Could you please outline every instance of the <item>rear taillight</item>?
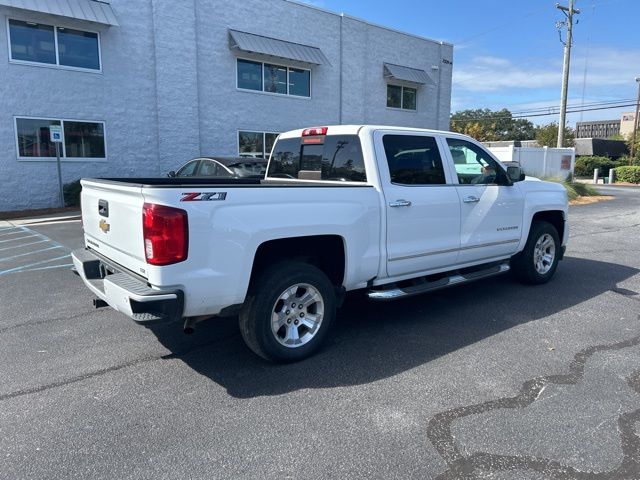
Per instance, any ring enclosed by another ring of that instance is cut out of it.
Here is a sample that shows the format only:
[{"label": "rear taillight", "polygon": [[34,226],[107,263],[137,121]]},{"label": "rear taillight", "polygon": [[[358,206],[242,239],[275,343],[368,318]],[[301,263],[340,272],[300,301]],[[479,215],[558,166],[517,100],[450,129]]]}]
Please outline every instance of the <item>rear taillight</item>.
[{"label": "rear taillight", "polygon": [[153,265],[168,265],[183,261],[187,258],[188,250],[188,228],[187,211],[180,209],[156,204],[144,203],[143,208],[143,233],[146,262]]},{"label": "rear taillight", "polygon": [[315,128],[310,128],[302,130],[302,137],[312,136],[327,135],[328,127],[313,127]]}]

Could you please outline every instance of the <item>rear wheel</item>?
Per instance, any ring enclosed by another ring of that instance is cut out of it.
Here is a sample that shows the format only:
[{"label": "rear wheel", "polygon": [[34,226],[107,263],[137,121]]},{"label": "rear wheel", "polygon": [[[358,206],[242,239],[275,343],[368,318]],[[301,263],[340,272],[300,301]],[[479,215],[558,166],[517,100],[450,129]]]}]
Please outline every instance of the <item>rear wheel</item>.
[{"label": "rear wheel", "polygon": [[336,306],[335,292],[333,286],[325,274],[315,266],[299,262],[290,261],[277,264],[261,273],[252,284],[239,317],[239,324],[243,338],[250,349],[263,358],[276,362],[289,362],[301,360],[313,354],[321,345],[325,339],[335,314]]},{"label": "rear wheel", "polygon": [[560,251],[561,247],[558,232],[552,224],[542,221],[537,221],[532,224],[527,242],[523,251],[514,257],[511,262],[512,271],[519,280],[525,283],[532,284],[542,284],[548,282],[553,276],[557,267],[560,256]]}]

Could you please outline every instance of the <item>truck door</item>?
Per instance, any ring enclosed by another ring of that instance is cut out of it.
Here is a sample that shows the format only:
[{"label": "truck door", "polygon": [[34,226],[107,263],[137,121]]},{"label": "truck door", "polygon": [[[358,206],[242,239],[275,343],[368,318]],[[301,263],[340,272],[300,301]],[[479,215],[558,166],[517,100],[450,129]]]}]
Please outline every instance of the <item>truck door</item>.
[{"label": "truck door", "polygon": [[387,272],[389,276],[409,275],[455,265],[458,256],[460,223],[460,204],[450,170],[443,167],[443,159],[434,136],[417,132],[387,131],[377,131],[374,139],[385,203],[387,226],[386,230]]},{"label": "truck door", "polygon": [[461,207],[461,247],[458,262],[463,263],[485,260],[511,255],[515,253],[521,237],[524,199],[521,189],[507,181],[505,169],[483,147],[465,139],[457,138],[446,138],[458,183],[457,190]]}]

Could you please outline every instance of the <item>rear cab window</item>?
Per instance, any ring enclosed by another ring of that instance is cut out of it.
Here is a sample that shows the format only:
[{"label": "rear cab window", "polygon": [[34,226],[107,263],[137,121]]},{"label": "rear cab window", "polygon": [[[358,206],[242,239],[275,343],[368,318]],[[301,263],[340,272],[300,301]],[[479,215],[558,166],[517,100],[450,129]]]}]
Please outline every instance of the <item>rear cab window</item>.
[{"label": "rear cab window", "polygon": [[359,137],[355,135],[318,135],[296,138],[279,138],[274,145],[269,164],[267,178],[277,179],[277,178],[324,181],[367,182],[365,166]]}]

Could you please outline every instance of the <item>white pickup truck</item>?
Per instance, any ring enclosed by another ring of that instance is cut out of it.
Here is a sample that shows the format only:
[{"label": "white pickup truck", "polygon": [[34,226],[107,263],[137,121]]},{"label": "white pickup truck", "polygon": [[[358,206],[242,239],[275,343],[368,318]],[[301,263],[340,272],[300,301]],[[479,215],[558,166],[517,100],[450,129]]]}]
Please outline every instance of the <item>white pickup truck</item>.
[{"label": "white pickup truck", "polygon": [[379,126],[330,126],[283,132],[275,142],[264,179],[171,178],[83,179],[81,195],[85,248],[73,252],[74,268],[96,297],[95,306],[110,306],[139,322],[181,320],[189,333],[197,322],[207,317],[239,315],[241,334],[254,353],[273,361],[294,361],[309,356],[322,344],[345,292],[364,288],[371,300],[391,300],[497,275],[510,270],[526,284],[546,283],[554,274],[568,239],[566,190],[558,184],[523,177],[518,166],[505,168],[481,144],[466,136],[448,132]]}]

